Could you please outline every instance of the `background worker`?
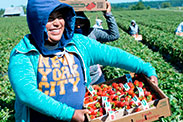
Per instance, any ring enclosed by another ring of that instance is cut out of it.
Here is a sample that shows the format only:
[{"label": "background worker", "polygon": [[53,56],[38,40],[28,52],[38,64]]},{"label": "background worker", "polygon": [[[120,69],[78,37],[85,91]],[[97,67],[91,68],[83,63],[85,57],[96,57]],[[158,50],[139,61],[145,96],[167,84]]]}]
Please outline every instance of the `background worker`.
[{"label": "background worker", "polygon": [[[117,24],[113,15],[112,16],[111,8],[111,4],[108,2],[106,2],[107,10],[103,12],[105,18],[107,23],[108,29],[102,29],[101,24],[102,21],[100,19],[96,19],[96,26],[92,27],[90,27],[90,22],[86,15],[85,16],[84,12],[76,12],[76,18],[75,33],[79,33],[89,37],[98,41],[102,43],[107,42],[113,41],[118,39],[119,37],[119,32]],[[97,64],[90,67],[90,74],[92,81],[91,85],[92,84],[97,84],[105,81],[105,79],[101,69],[100,65]]]},{"label": "background worker", "polygon": [[175,31],[175,34],[179,36],[183,36],[183,22],[181,22],[178,26]]},{"label": "background worker", "polygon": [[94,28],[98,28],[103,29],[102,22],[102,20],[100,19],[96,19],[96,22],[94,26],[92,27]]},{"label": "background worker", "polygon": [[138,35],[140,31],[139,27],[138,26],[135,21],[136,20],[132,20],[131,23],[131,25],[129,27],[128,32],[131,36],[136,35]]},{"label": "background worker", "polygon": [[133,36],[135,39],[136,40],[141,41],[142,39],[142,35],[139,35],[140,30],[138,25],[136,23],[134,19],[133,21],[132,19],[131,24],[129,27],[128,31],[129,35]]}]

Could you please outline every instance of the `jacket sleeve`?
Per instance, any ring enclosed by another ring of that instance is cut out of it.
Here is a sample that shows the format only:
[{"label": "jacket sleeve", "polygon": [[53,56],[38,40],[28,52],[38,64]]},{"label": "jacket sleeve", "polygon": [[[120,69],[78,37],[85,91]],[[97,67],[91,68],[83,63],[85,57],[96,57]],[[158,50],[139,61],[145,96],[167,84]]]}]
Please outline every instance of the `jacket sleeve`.
[{"label": "jacket sleeve", "polygon": [[13,53],[16,54],[10,57],[10,61],[8,69],[8,73],[10,81],[16,95],[16,99],[18,99],[21,103],[26,105],[26,106],[30,107],[35,110],[48,116],[51,116],[59,120],[61,120],[70,121],[74,113],[75,109],[68,106],[59,102],[48,96],[39,90],[37,88],[37,79],[36,74],[34,70],[34,68],[31,62],[29,57],[24,54],[19,53],[17,54]]},{"label": "jacket sleeve", "polygon": [[98,41],[103,42],[107,42],[117,40],[119,37],[119,32],[117,24],[113,15],[111,14],[113,13],[107,13],[109,14],[104,14],[104,16],[105,16],[108,27],[108,30],[102,29],[93,29],[93,32],[91,32],[95,35],[95,39]]},{"label": "jacket sleeve", "polygon": [[138,73],[142,73],[148,76],[148,77],[152,76],[156,76],[157,77],[155,70],[150,63],[145,62],[141,59],[140,58],[129,53],[119,48],[110,46],[105,44],[102,44],[94,40],[89,42],[90,46],[91,47],[89,51],[88,50],[90,57],[91,55],[91,65],[96,64],[100,64],[106,66],[106,65],[120,68],[125,69],[132,72]]},{"label": "jacket sleeve", "polygon": [[182,32],[181,29],[183,25],[179,24],[179,25],[176,30],[175,32],[179,32],[178,33]]}]

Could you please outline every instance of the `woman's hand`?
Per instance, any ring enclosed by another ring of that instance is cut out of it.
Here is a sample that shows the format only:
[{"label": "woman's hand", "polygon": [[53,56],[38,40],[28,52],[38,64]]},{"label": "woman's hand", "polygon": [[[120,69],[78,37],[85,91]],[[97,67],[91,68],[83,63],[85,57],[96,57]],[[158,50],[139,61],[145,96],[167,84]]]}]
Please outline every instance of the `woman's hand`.
[{"label": "woman's hand", "polygon": [[111,6],[110,2],[106,1],[106,8],[107,8],[105,12],[106,13],[110,13],[111,11]]},{"label": "woman's hand", "polygon": [[156,76],[151,76],[150,79],[151,83],[152,81],[157,87],[158,85],[158,80]]},{"label": "woman's hand", "polygon": [[89,110],[85,109],[81,110],[75,110],[74,114],[72,118],[71,122],[84,122],[85,118],[84,114],[88,114],[91,112]]}]

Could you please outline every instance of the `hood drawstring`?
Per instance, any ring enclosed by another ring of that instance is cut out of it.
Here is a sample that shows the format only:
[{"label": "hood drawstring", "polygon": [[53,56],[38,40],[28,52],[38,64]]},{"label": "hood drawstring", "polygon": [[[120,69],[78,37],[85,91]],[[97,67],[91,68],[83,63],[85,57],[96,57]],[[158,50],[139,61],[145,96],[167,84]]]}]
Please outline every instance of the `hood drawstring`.
[{"label": "hood drawstring", "polygon": [[74,77],[76,77],[76,74],[74,73],[73,66],[74,63],[69,54],[65,49],[65,47],[63,52],[58,52],[54,55],[60,56],[58,57],[63,57],[65,55],[67,61],[72,75]]}]

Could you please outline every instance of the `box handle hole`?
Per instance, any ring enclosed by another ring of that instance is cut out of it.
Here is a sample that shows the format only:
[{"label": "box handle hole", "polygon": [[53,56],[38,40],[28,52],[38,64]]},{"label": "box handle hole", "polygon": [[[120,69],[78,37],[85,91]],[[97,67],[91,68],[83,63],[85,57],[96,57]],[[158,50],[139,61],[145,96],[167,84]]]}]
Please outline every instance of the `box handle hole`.
[{"label": "box handle hole", "polygon": [[147,120],[147,116],[145,115],[144,114],[145,120]]}]

